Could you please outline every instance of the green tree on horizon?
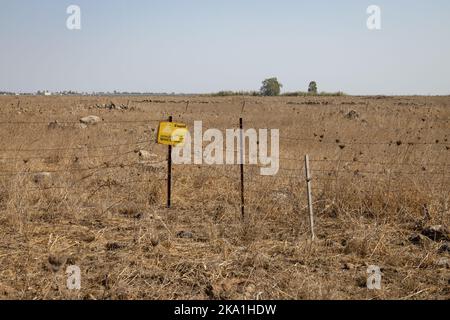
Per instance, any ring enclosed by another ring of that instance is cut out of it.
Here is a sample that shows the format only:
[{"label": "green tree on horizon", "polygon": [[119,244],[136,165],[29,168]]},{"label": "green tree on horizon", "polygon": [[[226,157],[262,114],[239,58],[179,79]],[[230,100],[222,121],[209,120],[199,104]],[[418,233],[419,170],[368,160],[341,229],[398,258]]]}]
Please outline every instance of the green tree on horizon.
[{"label": "green tree on horizon", "polygon": [[311,81],[308,88],[308,93],[317,94],[318,92],[317,83],[315,81]]},{"label": "green tree on horizon", "polygon": [[262,86],[260,90],[262,96],[278,96],[281,92],[282,85],[275,76],[272,78],[265,79],[262,83]]}]

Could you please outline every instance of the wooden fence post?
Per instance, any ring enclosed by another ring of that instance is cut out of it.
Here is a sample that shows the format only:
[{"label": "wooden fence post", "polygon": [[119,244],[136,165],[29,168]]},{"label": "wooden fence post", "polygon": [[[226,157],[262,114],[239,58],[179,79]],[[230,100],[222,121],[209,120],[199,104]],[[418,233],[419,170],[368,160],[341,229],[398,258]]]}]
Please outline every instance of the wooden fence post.
[{"label": "wooden fence post", "polygon": [[314,223],[313,207],[312,200],[311,179],[312,181],[310,170],[309,161],[309,157],[307,154],[305,157],[305,170],[306,176],[307,190],[307,194],[309,213],[310,227],[312,240],[315,240]]}]

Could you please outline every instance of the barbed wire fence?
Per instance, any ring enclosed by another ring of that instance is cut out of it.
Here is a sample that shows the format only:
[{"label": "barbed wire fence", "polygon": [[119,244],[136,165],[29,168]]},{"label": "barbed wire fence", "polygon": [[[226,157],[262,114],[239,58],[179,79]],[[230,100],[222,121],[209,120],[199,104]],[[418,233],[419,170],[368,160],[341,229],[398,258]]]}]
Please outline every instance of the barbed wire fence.
[{"label": "barbed wire fence", "polygon": [[[236,166],[240,168],[240,174],[232,175],[230,169],[227,173],[211,172],[211,166],[203,165],[195,165],[189,166],[203,173],[208,168],[207,176],[213,178],[219,178],[234,182],[241,193],[240,207],[243,219],[246,199],[261,193],[261,189],[257,187],[262,179],[271,180],[274,186],[276,180],[281,180],[287,188],[295,185],[305,188],[310,216],[312,238],[314,238],[313,211],[313,192],[323,190],[316,183],[329,184],[338,181],[342,175],[354,179],[360,179],[383,176],[387,178],[389,182],[398,178],[408,176],[431,176],[440,177],[443,181],[433,182],[434,186],[450,190],[450,163],[414,161],[410,162],[404,161],[400,162],[352,159],[344,158],[315,158],[312,154],[295,157],[281,154],[276,159],[290,165],[280,167],[278,173],[273,176],[261,176],[257,171],[260,167],[243,163]],[[43,167],[38,169],[12,170],[0,170],[0,178],[24,177],[44,172],[60,174],[86,173],[83,177],[62,185],[40,186],[29,188],[23,188],[22,191],[37,192],[60,189],[76,189],[82,191],[86,189],[79,184],[96,173],[111,170],[125,170],[129,168],[138,168],[143,164],[138,161],[119,162],[122,158],[135,153],[140,149],[157,144],[155,136],[147,139],[124,143],[74,146],[48,147],[0,148],[0,160],[3,164],[26,163],[31,160],[40,160],[41,165],[54,156],[41,153],[71,151],[103,151],[103,154],[80,156],[57,155],[59,159],[77,160],[84,159],[88,160],[95,159],[104,160],[102,165],[82,167],[68,167],[53,169]],[[450,145],[449,141],[409,141],[403,142],[399,140],[383,141],[346,141],[325,139],[321,136],[310,138],[280,135],[280,143],[299,142],[318,143],[341,149],[345,146],[364,146],[409,147],[420,148],[426,146],[432,146],[440,148],[440,152],[448,152]],[[65,126],[74,126],[79,125],[80,121],[69,120],[61,121],[1,121],[0,125],[5,126],[26,126],[25,127],[55,124]],[[148,127],[151,123],[154,127],[159,123],[166,120],[162,117],[158,119],[126,120],[102,120],[97,126],[119,125],[123,124]],[[158,178],[157,181],[165,181],[168,186],[168,206],[171,207],[170,199],[172,176],[169,152],[167,159],[146,162],[147,165],[167,165],[168,178]],[[124,180],[119,182],[120,186],[126,187],[152,182],[150,178]],[[244,125],[250,124],[254,128],[259,126],[253,121],[247,121],[241,118],[241,127],[238,120],[233,126],[238,131]],[[418,188],[414,186],[407,188],[397,186],[396,190],[400,191],[417,192]],[[377,166],[382,168],[376,170],[364,168],[360,166]],[[242,149],[232,151],[241,155],[246,151]],[[128,151],[118,152],[117,149],[126,147]],[[14,153],[16,156],[3,156],[4,153]],[[244,149],[245,141],[241,140],[240,146]],[[176,170],[175,177],[184,173]],[[438,121],[449,121],[446,119],[434,119]],[[242,108],[241,115],[245,110],[245,103]],[[176,121],[182,121],[180,114]],[[303,156],[307,156],[304,164]],[[189,106],[189,102],[186,106],[186,112]]]}]

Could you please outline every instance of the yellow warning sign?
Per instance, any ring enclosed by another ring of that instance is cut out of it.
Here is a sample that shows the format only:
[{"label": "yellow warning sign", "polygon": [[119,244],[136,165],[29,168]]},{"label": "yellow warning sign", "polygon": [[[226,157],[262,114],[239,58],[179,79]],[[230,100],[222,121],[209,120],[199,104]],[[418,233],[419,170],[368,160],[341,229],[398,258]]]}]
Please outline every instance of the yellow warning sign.
[{"label": "yellow warning sign", "polygon": [[171,122],[162,122],[159,124],[158,137],[157,142],[164,145],[181,146],[184,144],[186,134],[188,132],[186,124]]}]

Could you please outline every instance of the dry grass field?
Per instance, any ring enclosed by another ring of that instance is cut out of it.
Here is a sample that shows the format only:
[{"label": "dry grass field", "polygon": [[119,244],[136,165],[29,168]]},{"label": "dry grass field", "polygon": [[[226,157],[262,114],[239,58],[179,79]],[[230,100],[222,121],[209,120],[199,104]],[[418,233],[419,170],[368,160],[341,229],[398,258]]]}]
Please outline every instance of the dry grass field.
[{"label": "dry grass field", "polygon": [[[450,110],[450,97],[235,97],[178,96],[144,97],[27,97],[3,96],[0,102],[0,299],[450,299]],[[280,129],[280,172],[274,177],[259,176],[255,166],[245,165],[246,217],[240,218],[239,166],[175,165],[173,169],[173,208],[165,209],[167,147],[154,143],[159,120],[165,120],[169,115],[192,128],[193,120],[202,120],[204,128],[237,128],[242,115],[245,128]],[[303,160],[305,153],[311,157],[313,196],[317,240],[310,240]],[[65,270],[68,265],[79,265],[82,276],[80,291],[67,290]],[[382,272],[382,290],[369,290],[366,286],[368,265],[378,265]],[[95,125],[81,125],[79,119],[90,115],[98,116],[103,120]],[[112,102],[121,108],[103,108]]]}]

